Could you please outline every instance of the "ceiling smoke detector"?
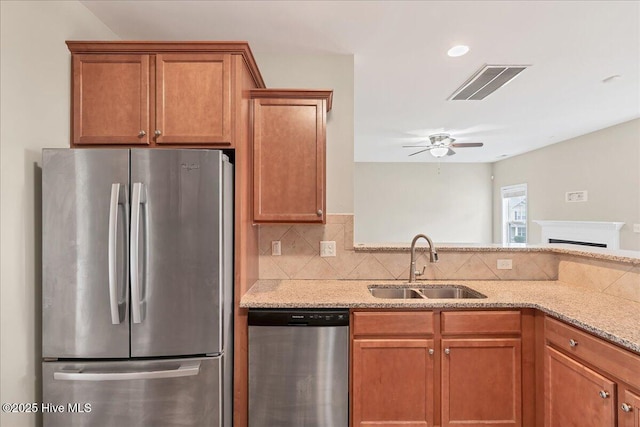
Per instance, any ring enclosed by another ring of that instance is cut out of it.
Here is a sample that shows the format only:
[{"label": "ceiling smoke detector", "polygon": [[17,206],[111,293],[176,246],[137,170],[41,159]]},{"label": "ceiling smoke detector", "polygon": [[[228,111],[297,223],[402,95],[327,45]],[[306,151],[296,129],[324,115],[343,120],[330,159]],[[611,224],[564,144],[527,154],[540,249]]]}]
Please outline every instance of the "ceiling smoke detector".
[{"label": "ceiling smoke detector", "polygon": [[485,65],[451,95],[447,100],[481,100],[509,82],[531,65]]}]

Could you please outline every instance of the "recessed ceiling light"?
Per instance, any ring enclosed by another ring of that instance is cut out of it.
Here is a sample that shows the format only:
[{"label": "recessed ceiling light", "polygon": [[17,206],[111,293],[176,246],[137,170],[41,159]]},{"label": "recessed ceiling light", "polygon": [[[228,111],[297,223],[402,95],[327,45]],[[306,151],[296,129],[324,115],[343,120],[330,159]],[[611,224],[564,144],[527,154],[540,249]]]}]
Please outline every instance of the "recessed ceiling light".
[{"label": "recessed ceiling light", "polygon": [[469,50],[469,47],[465,45],[457,45],[448,50],[447,54],[451,57],[457,57],[465,55]]}]

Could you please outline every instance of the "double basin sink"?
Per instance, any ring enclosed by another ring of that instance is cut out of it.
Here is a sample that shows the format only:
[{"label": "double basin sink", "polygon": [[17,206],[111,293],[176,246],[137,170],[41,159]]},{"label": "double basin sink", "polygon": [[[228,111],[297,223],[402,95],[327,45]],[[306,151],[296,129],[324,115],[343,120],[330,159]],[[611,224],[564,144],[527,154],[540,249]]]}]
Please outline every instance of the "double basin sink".
[{"label": "double basin sink", "polygon": [[474,290],[462,285],[435,285],[411,288],[397,287],[387,287],[384,285],[371,285],[368,289],[373,297],[387,299],[477,299],[486,298],[486,296]]}]

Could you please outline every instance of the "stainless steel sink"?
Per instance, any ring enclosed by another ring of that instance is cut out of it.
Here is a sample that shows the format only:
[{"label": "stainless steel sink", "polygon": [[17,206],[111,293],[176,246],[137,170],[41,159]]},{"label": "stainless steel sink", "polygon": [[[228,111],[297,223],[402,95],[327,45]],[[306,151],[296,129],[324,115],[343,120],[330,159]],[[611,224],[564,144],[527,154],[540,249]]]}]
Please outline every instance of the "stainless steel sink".
[{"label": "stainless steel sink", "polygon": [[373,285],[368,288],[371,295],[377,298],[390,299],[422,299],[426,298],[431,299],[479,299],[486,298],[486,296],[476,291],[465,286],[457,285],[434,285],[427,287],[413,288],[391,287],[380,287]]},{"label": "stainless steel sink", "polygon": [[456,285],[436,286],[419,288],[418,291],[426,297],[432,299],[477,299],[486,298],[486,296],[478,292],[464,286]]},{"label": "stainless steel sink", "polygon": [[425,298],[413,289],[405,288],[386,288],[370,287],[369,290],[372,296],[379,298],[392,299],[422,299]]}]

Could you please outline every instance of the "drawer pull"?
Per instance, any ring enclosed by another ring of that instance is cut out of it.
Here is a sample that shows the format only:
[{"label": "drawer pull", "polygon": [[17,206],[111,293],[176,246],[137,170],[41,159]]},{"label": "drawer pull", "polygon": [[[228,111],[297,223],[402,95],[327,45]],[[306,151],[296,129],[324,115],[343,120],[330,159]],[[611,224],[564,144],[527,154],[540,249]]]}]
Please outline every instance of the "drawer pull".
[{"label": "drawer pull", "polygon": [[627,412],[632,412],[633,409],[632,406],[626,403],[622,403],[621,406],[622,411]]},{"label": "drawer pull", "polygon": [[434,349],[430,348],[428,351],[429,355],[433,355],[434,353]]},{"label": "drawer pull", "polygon": [[609,393],[606,391],[603,390],[599,391],[599,396],[603,399],[605,399],[609,397]]},{"label": "drawer pull", "polygon": [[444,351],[445,354],[448,355],[450,354],[450,350],[449,348],[445,348]]},{"label": "drawer pull", "polygon": [[569,341],[569,345],[572,347],[576,347],[578,346],[578,342],[573,339],[570,339]]}]

